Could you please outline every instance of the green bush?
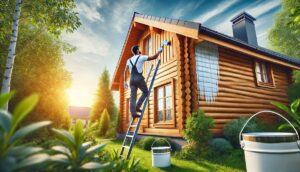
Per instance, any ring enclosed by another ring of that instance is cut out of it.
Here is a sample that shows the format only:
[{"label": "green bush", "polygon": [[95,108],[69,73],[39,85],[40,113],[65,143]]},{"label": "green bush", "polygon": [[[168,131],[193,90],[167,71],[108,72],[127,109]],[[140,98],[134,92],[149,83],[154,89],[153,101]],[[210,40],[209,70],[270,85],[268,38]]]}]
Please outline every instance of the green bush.
[{"label": "green bush", "polygon": [[99,134],[101,136],[105,136],[109,128],[110,122],[110,116],[107,110],[108,109],[104,109],[101,115],[100,123]]},{"label": "green bush", "polygon": [[[166,138],[152,137],[146,137],[142,138],[138,143],[138,146],[143,149],[146,150],[151,150],[151,147],[153,143],[155,144],[153,146],[157,147],[164,146],[169,146],[170,143],[170,145],[172,150],[175,150],[175,146],[174,141],[173,143],[170,139]],[[155,143],[153,142],[155,141]]]},{"label": "green bush", "polygon": [[107,168],[111,163],[101,163],[97,162],[98,158],[94,156],[102,151],[106,143],[99,144],[92,146],[92,142],[84,142],[84,135],[85,135],[82,122],[79,120],[75,123],[74,132],[69,132],[65,130],[61,129],[53,129],[57,136],[57,140],[58,138],[62,144],[54,146],[51,148],[55,153],[51,158],[52,171],[73,171],[96,170],[103,170]]},{"label": "green bush", "polygon": [[153,137],[145,137],[143,138],[138,142],[138,146],[143,149],[146,150],[151,150],[151,146],[152,144],[155,140],[155,138]]},{"label": "green bush", "polygon": [[233,147],[230,142],[223,138],[216,138],[212,140],[211,145],[214,151],[216,151],[218,153],[223,154],[228,153],[233,150]]},{"label": "green bush", "polygon": [[[246,122],[247,120],[247,118],[243,117],[238,119],[237,119],[230,122],[225,125],[223,133],[226,139],[235,147],[239,147],[239,134],[242,128]],[[265,128],[262,123],[259,123],[256,119],[252,119],[247,125],[243,131],[244,133],[251,132],[263,131]]]},{"label": "green bush", "polygon": [[[289,86],[287,90],[288,97],[290,101],[290,102],[294,102],[293,101],[300,98],[300,82],[298,83],[294,83]],[[299,73],[300,75],[300,72]]]},{"label": "green bush", "polygon": [[[51,124],[51,122],[49,121],[38,122],[30,124],[24,127],[19,128],[19,125],[29,113],[34,108],[38,101],[38,95],[33,95],[24,99],[17,105],[12,114],[4,110],[0,110],[0,171],[3,172],[18,171],[16,170],[23,171],[29,168],[29,166],[31,170],[38,168],[43,163],[49,161],[49,156],[47,153],[43,153],[43,148],[34,146],[29,146],[24,143],[24,138],[30,134],[42,128]],[[14,93],[0,94],[0,109],[2,109],[7,102],[13,97]]]},{"label": "green bush", "polygon": [[214,126],[214,120],[210,117],[205,116],[204,111],[200,109],[196,112],[192,113],[192,116],[187,118],[185,127],[184,132],[184,138],[190,143],[195,143],[200,147],[205,147],[207,146],[209,141],[212,137],[212,132],[209,130],[212,129]]}]

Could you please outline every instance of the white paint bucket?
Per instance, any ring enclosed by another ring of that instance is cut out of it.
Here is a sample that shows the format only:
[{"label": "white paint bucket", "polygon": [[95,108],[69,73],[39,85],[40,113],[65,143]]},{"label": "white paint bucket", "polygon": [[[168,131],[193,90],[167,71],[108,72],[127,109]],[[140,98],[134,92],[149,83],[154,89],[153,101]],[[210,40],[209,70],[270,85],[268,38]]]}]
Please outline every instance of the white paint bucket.
[{"label": "white paint bucket", "polygon": [[[241,147],[244,150],[247,172],[300,172],[300,153],[299,144],[300,146],[299,136],[297,131],[294,127],[285,117],[281,115],[276,112],[265,110],[257,113],[250,117],[244,125],[239,135]],[[295,133],[271,132],[242,133],[244,129],[250,120],[257,115],[262,113],[269,113],[277,115],[281,117],[285,120],[291,125],[295,132]]]},{"label": "white paint bucket", "polygon": [[152,166],[159,167],[169,167],[171,164],[171,147],[170,143],[167,140],[163,140],[168,143],[169,146],[167,146],[153,147],[153,146],[156,141],[153,142],[151,146],[152,158]]}]

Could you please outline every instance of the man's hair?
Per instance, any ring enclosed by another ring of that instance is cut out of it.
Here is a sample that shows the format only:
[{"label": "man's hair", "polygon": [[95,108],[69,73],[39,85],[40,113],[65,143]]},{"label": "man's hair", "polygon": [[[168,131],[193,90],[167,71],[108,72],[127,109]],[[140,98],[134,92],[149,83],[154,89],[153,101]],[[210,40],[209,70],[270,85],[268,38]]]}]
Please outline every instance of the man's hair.
[{"label": "man's hair", "polygon": [[132,46],[131,51],[132,53],[136,55],[137,53],[138,55],[139,47],[138,45],[134,45],[136,46]]}]

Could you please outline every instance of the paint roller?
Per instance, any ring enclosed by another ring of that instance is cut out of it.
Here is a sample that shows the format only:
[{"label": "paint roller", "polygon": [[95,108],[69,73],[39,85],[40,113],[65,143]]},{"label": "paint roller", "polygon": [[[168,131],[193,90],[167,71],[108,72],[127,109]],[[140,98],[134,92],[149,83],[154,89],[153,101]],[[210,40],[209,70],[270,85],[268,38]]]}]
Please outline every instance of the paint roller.
[{"label": "paint roller", "polygon": [[169,41],[165,40],[161,42],[161,46],[158,51],[162,51],[163,50],[163,46],[170,46],[171,44],[171,42]]}]

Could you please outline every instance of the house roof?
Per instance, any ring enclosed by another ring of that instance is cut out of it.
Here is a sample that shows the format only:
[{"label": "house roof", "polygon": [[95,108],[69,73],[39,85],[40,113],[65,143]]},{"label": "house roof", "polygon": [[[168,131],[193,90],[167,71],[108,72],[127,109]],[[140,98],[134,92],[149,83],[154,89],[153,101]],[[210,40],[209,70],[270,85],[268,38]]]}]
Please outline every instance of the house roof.
[{"label": "house roof", "polygon": [[274,58],[278,61],[285,62],[292,65],[288,67],[296,69],[300,69],[300,59],[290,57],[273,51],[262,47],[258,46],[251,45],[245,42],[238,39],[221,33],[201,25],[201,23],[194,22],[175,19],[154,16],[146,15],[134,12],[130,26],[127,35],[114,75],[112,85],[112,89],[117,90],[118,88],[119,77],[122,72],[122,66],[120,66],[128,57],[124,57],[125,46],[127,43],[130,36],[133,25],[134,22],[139,23],[171,32],[186,36],[191,38],[198,39],[200,34],[209,36],[225,42],[234,45],[241,47],[259,54]]}]

